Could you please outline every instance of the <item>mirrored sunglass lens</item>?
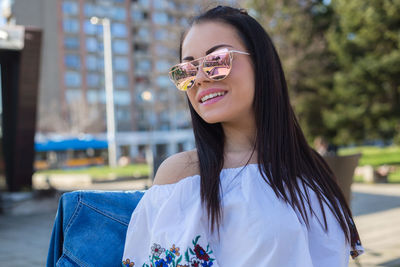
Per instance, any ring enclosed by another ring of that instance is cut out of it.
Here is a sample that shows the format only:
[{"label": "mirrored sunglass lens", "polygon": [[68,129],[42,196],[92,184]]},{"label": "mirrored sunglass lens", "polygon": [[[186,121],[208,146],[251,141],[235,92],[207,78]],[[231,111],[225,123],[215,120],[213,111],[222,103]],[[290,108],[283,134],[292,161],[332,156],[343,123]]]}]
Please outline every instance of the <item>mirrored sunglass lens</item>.
[{"label": "mirrored sunglass lens", "polygon": [[197,71],[198,68],[192,64],[186,63],[188,64],[183,64],[176,66],[171,69],[170,76],[179,90],[185,91],[193,86],[196,77]]},{"label": "mirrored sunglass lens", "polygon": [[225,78],[229,73],[231,68],[231,60],[229,52],[223,52],[225,53],[211,54],[205,58],[203,65],[203,69],[204,71],[209,77],[210,78],[214,80],[221,80]]}]

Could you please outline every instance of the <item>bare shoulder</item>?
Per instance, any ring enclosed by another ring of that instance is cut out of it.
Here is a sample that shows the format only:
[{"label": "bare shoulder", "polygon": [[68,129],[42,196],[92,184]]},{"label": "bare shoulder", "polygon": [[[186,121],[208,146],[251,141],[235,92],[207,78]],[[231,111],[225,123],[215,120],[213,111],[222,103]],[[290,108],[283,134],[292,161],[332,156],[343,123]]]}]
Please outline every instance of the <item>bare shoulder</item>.
[{"label": "bare shoulder", "polygon": [[160,184],[158,185],[175,183],[184,178],[198,174],[199,174],[198,159],[196,150],[190,150],[192,151],[187,151],[175,154],[169,157],[165,160],[162,163],[159,167],[155,176],[153,184]]}]

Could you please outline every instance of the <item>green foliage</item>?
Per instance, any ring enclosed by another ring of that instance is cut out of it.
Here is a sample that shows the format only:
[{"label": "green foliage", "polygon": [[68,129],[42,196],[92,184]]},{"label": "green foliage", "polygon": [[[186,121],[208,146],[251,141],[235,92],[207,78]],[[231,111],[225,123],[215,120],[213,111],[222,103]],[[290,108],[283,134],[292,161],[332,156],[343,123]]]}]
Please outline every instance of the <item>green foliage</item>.
[{"label": "green foliage", "polygon": [[333,83],[333,74],[337,69],[334,63],[335,56],[328,48],[328,42],[324,34],[330,27],[333,15],[333,11],[330,5],[325,5],[323,0],[306,0],[302,1],[294,0],[279,1],[273,0],[252,0],[247,3],[255,14],[258,20],[264,27],[273,40],[282,62],[284,68],[292,103],[306,137],[311,141],[317,136],[324,135],[330,142],[336,134],[335,129],[324,127],[323,112],[331,108],[333,100],[331,94]]},{"label": "green foliage", "polygon": [[333,0],[332,4],[335,14],[334,22],[327,34],[331,50],[336,54],[340,69],[335,73],[333,91],[335,105],[332,110],[323,114],[327,127],[338,129],[335,139],[337,143],[360,141],[367,139],[382,139],[386,140],[396,138],[400,129],[400,1],[376,0],[372,1],[356,0],[349,1],[341,0]]},{"label": "green foliage", "polygon": [[400,165],[400,147],[396,146],[384,147],[384,148],[372,146],[364,146],[360,147],[348,148],[338,150],[339,155],[349,155],[358,153],[362,154],[359,164],[360,166],[367,165],[371,165],[377,167],[385,164],[390,165]]},{"label": "green foliage", "polygon": [[[338,151],[338,155],[348,155],[352,154],[361,153],[362,155],[358,166],[371,165],[375,168],[383,165],[387,165],[394,166],[394,170],[388,176],[388,181],[392,183],[400,183],[400,147],[398,146],[381,147],[369,146],[364,146],[360,147],[348,148],[343,148]],[[355,176],[355,181],[362,182],[364,178]]]},{"label": "green foliage", "polygon": [[380,0],[367,1],[363,0],[328,0],[248,0],[247,5],[251,12],[266,29],[272,38],[276,46],[284,67],[292,103],[304,131],[309,141],[320,135],[337,145],[362,142],[367,139],[393,139],[400,144],[400,1]]},{"label": "green foliage", "polygon": [[119,177],[130,177],[132,176],[137,177],[148,176],[150,172],[149,166],[145,164],[133,164],[128,166],[120,167],[116,167],[112,168],[107,166],[103,166],[83,168],[69,169],[50,170],[46,170],[35,172],[41,174],[86,174],[90,175],[93,179],[105,179]]},{"label": "green foliage", "polygon": [[398,166],[397,171],[394,172],[389,175],[388,180],[389,183],[400,183],[400,166],[399,168]]}]

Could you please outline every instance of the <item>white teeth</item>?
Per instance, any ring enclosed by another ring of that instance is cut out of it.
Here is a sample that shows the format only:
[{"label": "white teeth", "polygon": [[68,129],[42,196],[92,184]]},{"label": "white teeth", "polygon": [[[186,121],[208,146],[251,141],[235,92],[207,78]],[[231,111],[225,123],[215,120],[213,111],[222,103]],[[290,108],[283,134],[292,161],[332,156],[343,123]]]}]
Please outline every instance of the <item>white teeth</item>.
[{"label": "white teeth", "polygon": [[216,92],[218,93],[213,93],[206,95],[205,96],[201,98],[201,102],[204,102],[208,100],[217,96],[221,96],[225,94],[225,92]]}]

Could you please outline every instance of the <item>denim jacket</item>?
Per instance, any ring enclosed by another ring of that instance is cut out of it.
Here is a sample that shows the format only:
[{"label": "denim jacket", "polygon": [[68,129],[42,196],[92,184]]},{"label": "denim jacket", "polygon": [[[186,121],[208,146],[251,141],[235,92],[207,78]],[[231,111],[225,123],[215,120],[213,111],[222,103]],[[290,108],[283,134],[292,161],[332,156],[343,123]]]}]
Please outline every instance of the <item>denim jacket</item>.
[{"label": "denim jacket", "polygon": [[60,199],[57,213],[52,233],[47,260],[47,266],[120,266],[123,253],[126,233],[127,229],[132,213],[143,195],[145,191],[76,191],[63,194]]}]

